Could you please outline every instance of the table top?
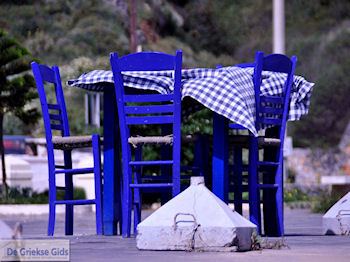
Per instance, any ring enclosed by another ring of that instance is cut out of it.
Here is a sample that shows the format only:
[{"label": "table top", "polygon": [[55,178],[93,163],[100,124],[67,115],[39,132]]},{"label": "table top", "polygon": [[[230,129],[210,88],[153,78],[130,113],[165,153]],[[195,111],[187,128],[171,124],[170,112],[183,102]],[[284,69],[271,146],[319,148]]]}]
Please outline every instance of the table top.
[{"label": "table top", "polygon": [[[254,125],[255,119],[255,103],[253,79],[253,68],[243,68],[232,66],[218,69],[208,69],[204,68],[194,69],[182,69],[182,97],[190,97],[215,112],[226,117],[232,121],[246,127],[255,135],[259,134]],[[157,91],[162,94],[171,92],[173,85],[173,71],[140,71],[136,72],[123,72],[124,84],[129,87]],[[307,81],[302,76],[294,76],[290,100],[290,107],[288,119],[290,121],[298,120],[302,116],[308,113],[312,91],[314,84]],[[87,90],[101,92],[107,83],[113,83],[113,76],[112,71],[96,70],[84,74],[79,77],[79,78],[67,81],[67,85],[83,88]],[[283,93],[284,85],[287,75],[282,73],[263,71],[262,77],[261,92],[262,95],[279,95]]]}]

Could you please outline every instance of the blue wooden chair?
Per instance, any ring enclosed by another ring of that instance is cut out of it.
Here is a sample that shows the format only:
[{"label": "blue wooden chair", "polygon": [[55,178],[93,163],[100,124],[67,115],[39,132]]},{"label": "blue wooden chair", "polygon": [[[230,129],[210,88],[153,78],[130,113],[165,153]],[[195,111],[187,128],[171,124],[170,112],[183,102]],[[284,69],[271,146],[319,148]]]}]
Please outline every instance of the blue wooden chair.
[{"label": "blue wooden chair", "polygon": [[[255,126],[258,131],[263,124],[269,126],[263,137],[254,137],[251,133],[247,136],[238,135],[230,137],[230,143],[235,145],[233,150],[234,158],[233,172],[230,183],[230,191],[234,193],[234,201],[229,201],[234,203],[236,212],[242,213],[242,203],[249,202],[250,220],[258,226],[259,232],[261,232],[261,216],[260,203],[264,203],[264,234],[272,236],[280,236],[284,234],[283,219],[283,149],[286,126],[289,108],[289,98],[297,59],[294,55],[291,59],[283,55],[279,54],[273,54],[264,56],[263,52],[257,52],[255,58],[255,63],[238,65],[242,67],[254,67],[253,81],[255,91],[256,113],[256,119]],[[263,70],[266,71],[278,72],[287,74],[283,95],[281,96],[273,96],[261,95],[260,88]],[[247,146],[249,150],[248,165],[243,165],[242,156],[242,147]],[[243,129],[245,128],[237,124],[229,124],[230,129]],[[262,162],[259,158],[259,149],[264,149],[264,158]],[[242,199],[242,192],[248,192],[248,201]],[[245,183],[242,173],[248,171],[248,178]]]},{"label": "blue wooden chair", "polygon": [[[39,95],[45,128],[48,158],[49,180],[49,212],[48,235],[52,236],[54,233],[56,205],[61,204],[66,205],[66,212],[65,235],[73,235],[73,205],[80,205],[95,204],[96,208],[96,228],[97,234],[102,234],[101,185],[101,169],[100,146],[100,138],[98,134],[90,136],[70,136],[69,126],[59,70],[57,66],[50,67],[34,62],[31,64]],[[95,199],[91,199],[73,200],[73,175],[85,174],[87,173],[94,173],[95,191]],[[72,163],[71,150],[78,148],[83,148],[92,146],[94,166],[90,168],[72,169]],[[63,150],[64,156],[64,165],[57,165],[55,162],[54,150]],[[54,93],[56,98],[54,103],[49,103],[45,89],[49,88],[52,83]],[[65,174],[65,186],[56,186],[56,176]],[[61,190],[65,191],[65,200],[57,200],[56,196],[57,190]],[[57,134],[57,136],[52,135]]]},{"label": "blue wooden chair", "polygon": [[[119,118],[122,150],[123,172],[122,222],[122,235],[126,237],[130,236],[131,230],[131,211],[133,205],[134,213],[134,234],[136,231],[136,226],[140,222],[141,210],[141,204],[140,191],[145,192],[167,191],[171,190],[173,198],[180,192],[180,160],[181,138],[181,89],[182,51],[176,51],[175,55],[153,52],[142,52],[130,54],[119,58],[116,52],[110,55],[110,60],[114,78]],[[159,71],[162,70],[174,70],[174,81],[173,92],[168,94],[128,94],[124,86],[122,71]],[[172,145],[172,151],[168,159],[157,160],[151,161],[143,161],[142,156],[143,145],[158,144]],[[138,125],[161,125],[166,133],[171,128],[171,135],[163,136],[131,136],[130,129]],[[167,170],[171,169],[171,172],[162,172],[162,176],[148,176],[143,174],[143,168],[149,166],[160,166]],[[134,158],[132,158],[132,145],[135,147]]]}]

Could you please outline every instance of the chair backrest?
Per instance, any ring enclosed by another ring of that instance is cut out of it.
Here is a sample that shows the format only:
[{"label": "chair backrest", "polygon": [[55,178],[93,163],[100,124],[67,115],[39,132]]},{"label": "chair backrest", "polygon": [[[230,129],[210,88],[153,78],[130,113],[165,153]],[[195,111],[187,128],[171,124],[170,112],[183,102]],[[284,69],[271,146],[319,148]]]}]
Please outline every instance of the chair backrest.
[{"label": "chair backrest", "polygon": [[[130,54],[119,58],[117,53],[112,53],[110,57],[111,64],[115,85],[119,118],[119,121],[122,143],[126,141],[130,135],[129,126],[134,125],[161,124],[173,124],[173,134],[174,146],[176,139],[180,141],[181,137],[181,80],[182,58],[182,51],[177,50],[174,55],[155,52],[142,52]],[[126,94],[123,80],[122,71],[161,71],[164,70],[174,70],[174,80],[173,93],[165,94]],[[131,104],[129,103],[137,103],[137,105]]]},{"label": "chair backrest", "polygon": [[[297,59],[296,55],[290,58],[281,54],[272,54],[263,56],[263,52],[259,51],[256,53],[254,75],[254,83],[256,95],[256,127],[258,131],[261,125],[268,125],[277,126],[279,131],[279,136],[283,146],[283,141],[289,109],[289,103],[290,95]],[[283,92],[280,96],[260,95],[260,87],[262,79],[262,71],[269,71],[286,74],[286,80],[284,85]]]},{"label": "chair backrest", "polygon": [[[68,120],[64,96],[63,93],[60,75],[59,70],[57,66],[48,67],[48,66],[39,64],[35,62],[32,62],[31,65],[38,91],[41,105],[44,123],[45,128],[46,138],[48,149],[52,147],[52,134],[54,130],[59,130],[62,136],[70,136]],[[48,103],[47,93],[45,89],[50,88],[46,83],[52,84],[54,91],[55,97],[53,103]],[[45,87],[44,82],[46,85]]]}]

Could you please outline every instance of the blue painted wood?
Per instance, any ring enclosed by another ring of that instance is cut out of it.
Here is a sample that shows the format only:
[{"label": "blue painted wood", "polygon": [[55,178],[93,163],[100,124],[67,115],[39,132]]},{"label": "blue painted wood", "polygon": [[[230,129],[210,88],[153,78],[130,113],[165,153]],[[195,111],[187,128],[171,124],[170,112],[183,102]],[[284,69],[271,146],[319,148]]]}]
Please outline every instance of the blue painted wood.
[{"label": "blue painted wood", "polygon": [[[164,145],[161,145],[161,159],[163,160],[172,159],[172,147],[169,145],[162,144]],[[172,171],[172,166],[168,165],[162,165],[160,170],[162,179],[165,179],[161,181],[169,182],[169,177],[171,177]],[[162,190],[160,198],[161,204],[162,205],[169,201],[170,200],[172,196],[172,192],[169,192],[169,190]],[[171,124],[163,124],[165,125],[161,125],[161,135],[164,136],[171,135],[173,131],[173,128]],[[153,179],[148,180],[152,182]],[[142,191],[145,192],[145,190]],[[162,180],[157,180],[160,181]]]},{"label": "blue painted wood", "polygon": [[104,175],[103,198],[103,217],[104,235],[116,235],[118,232],[118,222],[120,233],[121,231],[122,222],[121,205],[122,180],[121,178],[122,170],[121,172],[120,153],[120,143],[119,122],[116,104],[115,103],[115,90],[113,85],[106,85],[104,88],[104,126],[103,130],[104,140],[104,162],[103,169]]},{"label": "blue painted wood", "polygon": [[[137,116],[125,117],[125,121],[127,125],[134,125],[153,124],[166,124],[173,123],[174,121],[174,116],[172,115],[164,115],[160,116]],[[147,112],[143,112],[140,114],[144,114]]]},{"label": "blue painted wood", "polygon": [[[180,160],[181,138],[181,83],[182,51],[176,51],[175,55],[153,52],[144,52],[136,53],[120,57],[115,53],[111,54],[110,60],[113,73],[118,111],[121,140],[123,168],[122,210],[122,235],[127,238],[131,233],[131,211],[133,206],[137,213],[133,223],[138,222],[139,218],[140,206],[133,205],[133,195],[139,203],[139,191],[132,190],[132,188],[147,187],[156,187],[160,188],[166,186],[172,188],[172,196],[176,196],[180,191]],[[128,141],[130,134],[129,125],[162,124],[168,124],[172,124],[173,143],[172,152],[172,160],[144,161],[138,155],[133,162],[131,155],[132,151]],[[126,94],[123,82],[122,71],[152,71],[174,70],[174,93],[165,95],[135,94]],[[167,165],[172,164],[172,170],[171,183],[167,184],[142,184],[142,178],[137,178],[138,173],[133,172],[131,166],[154,165],[164,164]],[[127,103],[148,103],[151,102],[167,102],[173,108],[161,106],[157,107],[148,105],[145,108],[140,105],[128,107]],[[166,110],[166,115],[159,115],[159,113],[165,113]],[[156,114],[156,116],[150,116],[147,114]]]},{"label": "blue painted wood", "polygon": [[242,174],[243,168],[243,163],[242,148],[237,146],[236,145],[233,149],[234,163],[234,167],[236,167],[234,170],[233,178],[233,182],[235,186],[234,190],[233,191],[234,195],[234,199],[233,204],[234,202],[235,211],[242,215],[243,215],[242,202],[243,183]]},{"label": "blue painted wood", "polygon": [[135,94],[137,95],[124,95],[124,102],[127,103],[136,103],[155,102],[160,102],[171,101],[174,99],[174,95],[172,94],[160,95],[156,94],[152,95],[141,95]]},{"label": "blue painted wood", "polygon": [[246,128],[238,124],[232,123],[230,123],[229,126],[230,129],[243,129],[241,130],[245,129],[246,129]]},{"label": "blue painted wood", "polygon": [[261,113],[273,114],[282,115],[283,113],[283,108],[279,108],[265,107],[261,107],[260,110]]},{"label": "blue painted wood", "polygon": [[[259,151],[257,138],[250,134],[249,143],[249,160],[248,183],[250,214],[250,220],[257,225],[261,234],[261,218],[260,203],[264,201],[264,230],[266,235],[277,236],[284,235],[283,225],[283,145],[289,106],[289,99],[292,81],[296,63],[296,57],[289,58],[283,55],[275,54],[264,56],[262,52],[257,52],[255,58],[255,63],[236,65],[243,67],[254,66],[254,71],[253,80],[255,93],[256,111],[256,118],[255,125],[258,130],[261,124],[268,124],[274,126],[273,132],[267,131],[265,137],[269,137],[278,138],[281,142],[279,147],[275,149],[267,148],[264,161],[259,161]],[[261,74],[262,70],[287,73],[287,77],[284,88],[283,96],[278,97],[274,96],[264,96],[260,95]],[[245,186],[240,188],[242,174],[236,170],[242,170],[241,152],[242,148],[234,146],[234,176],[233,180],[235,185],[233,189],[235,193],[235,198],[234,203],[245,202],[241,200],[241,192],[245,190]],[[235,129],[243,129],[240,125],[230,124],[230,128]],[[260,199],[260,193],[262,189],[264,199]],[[260,183],[259,174],[261,174],[263,183]],[[267,116],[261,113],[271,114]]]},{"label": "blue painted wood", "polygon": [[283,98],[281,97],[264,96],[263,96],[261,98],[260,96],[261,102],[263,102],[277,104],[283,104],[284,102]]},{"label": "blue painted wood", "polygon": [[278,119],[274,118],[262,117],[264,118],[261,118],[259,122],[260,124],[275,125],[281,125],[282,123],[282,119]]},{"label": "blue painted wood", "polygon": [[[59,170],[55,170],[55,174],[80,174],[93,173],[94,169],[95,168],[88,168],[74,169],[70,168],[70,169]],[[66,168],[68,165],[67,163],[64,167]]]},{"label": "blue painted wood", "polygon": [[[142,205],[141,192],[140,187],[135,186],[137,187],[134,187],[134,198],[133,202],[134,218],[134,231],[136,235],[137,233],[137,226],[141,221],[141,211]],[[141,176],[142,178],[142,168],[143,167],[139,166],[135,168],[134,169],[134,180],[136,185],[138,185],[142,183]],[[140,146],[135,149],[135,161],[142,161],[143,154],[143,146]]]},{"label": "blue painted wood", "polygon": [[128,114],[136,114],[140,112],[145,112],[149,114],[156,113],[170,113],[174,112],[174,107],[171,105],[152,105],[150,106],[125,106],[125,113]]},{"label": "blue painted wood", "polygon": [[95,204],[96,203],[95,199],[85,199],[87,200],[83,199],[85,200],[67,200],[55,201],[55,204],[65,204],[66,206],[70,205],[70,206],[74,205],[78,205]]},{"label": "blue painted wood", "polygon": [[47,104],[48,109],[56,110],[60,110],[60,106],[56,104]]},{"label": "blue painted wood", "polygon": [[226,203],[228,203],[228,126],[229,122],[228,119],[214,112],[213,113],[213,150],[212,169],[213,183],[212,190],[214,194]]},{"label": "blue painted wood", "polygon": [[235,65],[236,66],[243,68],[254,67],[255,65],[255,63],[243,63]]},{"label": "blue painted wood", "polygon": [[[52,130],[60,130],[63,137],[70,136],[68,119],[59,70],[57,66],[50,67],[33,62],[31,65],[38,91],[44,120],[48,159],[49,178],[49,212],[48,235],[52,236],[54,233],[56,204],[65,204],[66,208],[66,212],[65,235],[73,235],[73,205],[92,204],[96,204],[96,230],[97,234],[102,234],[101,205],[101,178],[100,141],[100,137],[96,134],[92,136],[92,141],[94,164],[94,168],[72,169],[72,163],[71,150],[64,150],[64,166],[55,165],[55,160],[54,149],[52,139]],[[91,200],[73,200],[73,181],[72,176],[76,174],[81,174],[83,173],[94,173],[95,177],[95,199]],[[45,89],[44,82],[52,84],[56,100],[56,104],[48,104]],[[65,187],[56,187],[56,175],[64,174],[65,178]],[[65,201],[56,201],[56,190],[63,190],[65,191]],[[56,168],[62,168],[65,170],[56,170]],[[55,113],[49,111],[54,109]]]},{"label": "blue painted wood", "polygon": [[259,154],[258,145],[258,141],[257,137],[251,136],[249,143],[249,157],[248,178],[249,198],[249,213],[250,221],[257,226],[257,233],[261,235],[260,210],[260,198],[258,188],[259,179],[257,166],[256,164],[258,160],[258,152]]},{"label": "blue painted wood", "polygon": [[139,184],[130,184],[129,186],[133,188],[151,188],[168,187],[172,187],[175,185],[172,183],[147,183],[143,184],[141,183]]},{"label": "blue painted wood", "polygon": [[129,165],[135,166],[152,165],[173,165],[174,163],[174,161],[172,160],[156,160],[154,161],[129,161]]}]

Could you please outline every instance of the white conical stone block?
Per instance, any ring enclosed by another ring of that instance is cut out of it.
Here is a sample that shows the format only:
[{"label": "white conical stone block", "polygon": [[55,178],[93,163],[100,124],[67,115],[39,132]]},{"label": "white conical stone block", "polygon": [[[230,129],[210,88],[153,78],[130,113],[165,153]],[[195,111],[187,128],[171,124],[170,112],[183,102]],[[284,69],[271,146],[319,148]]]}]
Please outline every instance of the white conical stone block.
[{"label": "white conical stone block", "polygon": [[228,206],[204,186],[204,181],[203,177],[191,177],[191,186],[157,210],[138,225],[137,230],[137,246],[139,249],[154,250],[184,250],[188,249],[217,250],[249,250],[251,247],[251,238],[253,231],[257,229],[254,224],[247,220],[236,212],[231,210]]},{"label": "white conical stone block", "polygon": [[343,197],[327,211],[322,220],[323,228],[323,232],[324,234],[339,235],[350,235],[350,192],[349,192]]}]

